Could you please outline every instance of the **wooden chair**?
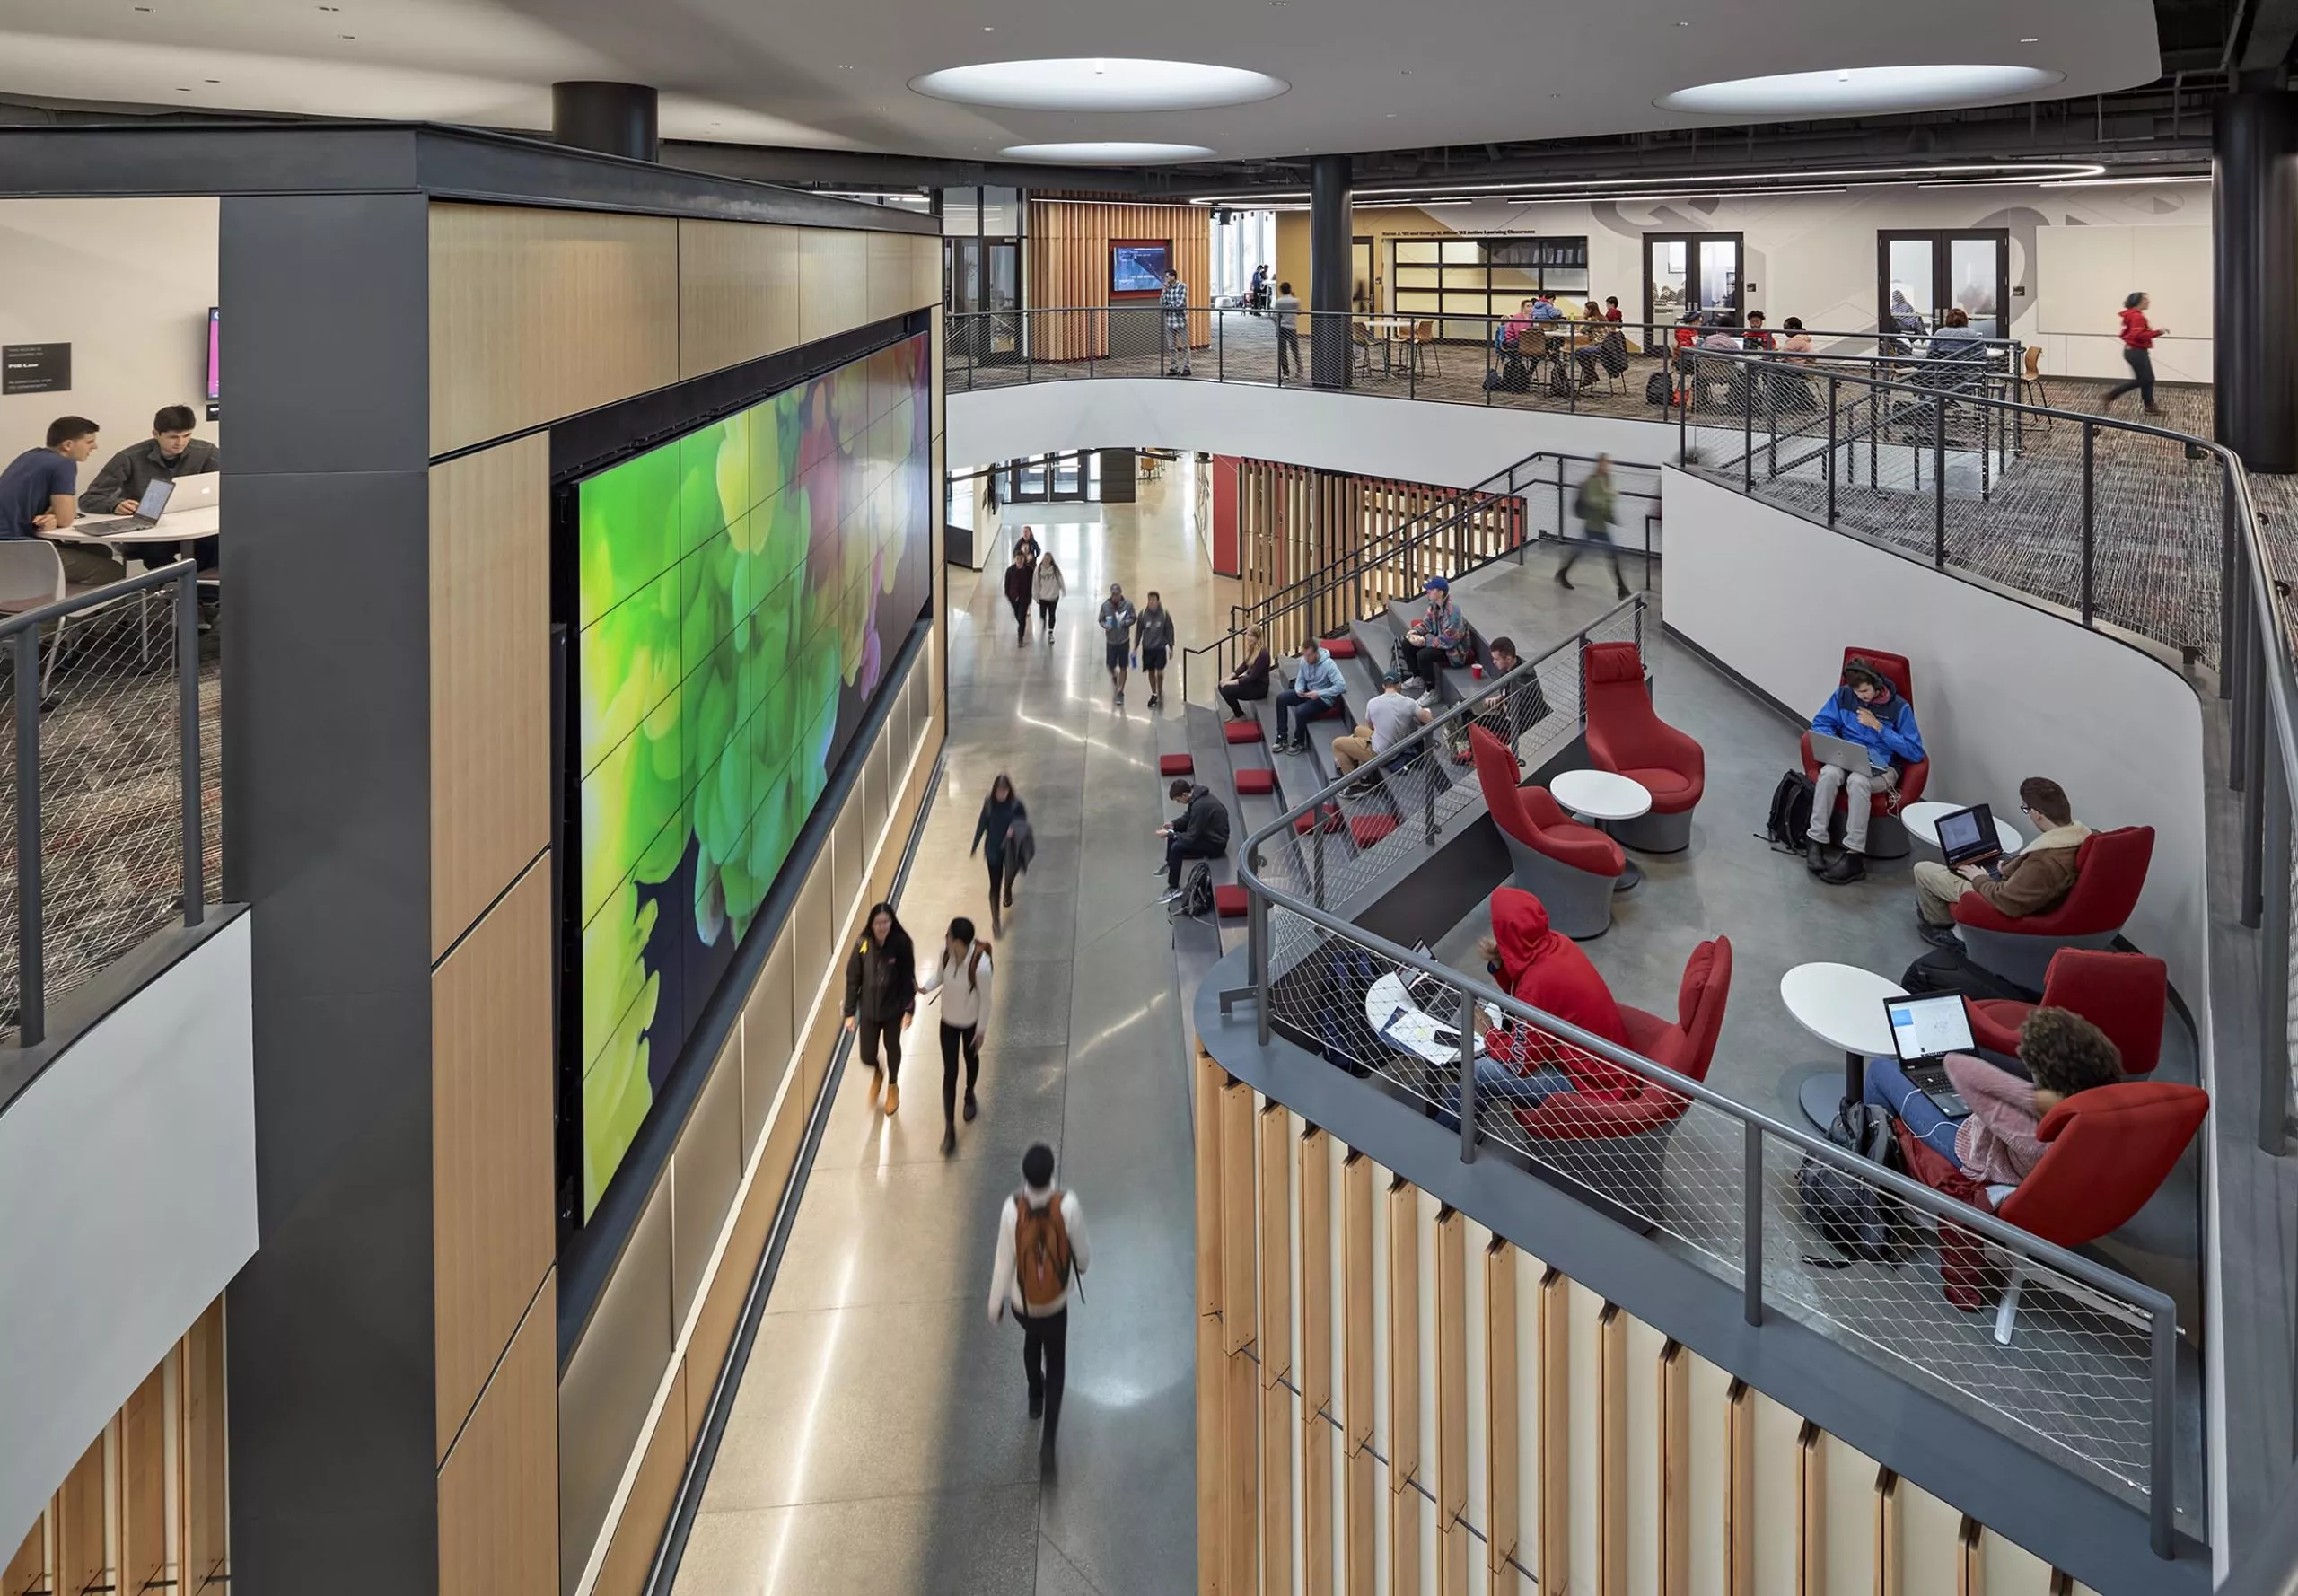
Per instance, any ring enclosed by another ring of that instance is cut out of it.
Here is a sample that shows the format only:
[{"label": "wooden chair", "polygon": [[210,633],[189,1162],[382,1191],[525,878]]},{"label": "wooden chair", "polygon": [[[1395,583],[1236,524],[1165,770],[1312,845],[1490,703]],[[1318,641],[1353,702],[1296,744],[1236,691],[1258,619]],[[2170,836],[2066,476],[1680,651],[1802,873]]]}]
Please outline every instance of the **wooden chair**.
[{"label": "wooden chair", "polygon": [[1412,354],[1417,369],[1425,353],[1433,369],[1441,373],[1441,360],[1437,348],[1435,325],[1433,320],[1419,320],[1413,323],[1411,332]]},{"label": "wooden chair", "polygon": [[[2026,392],[2030,386],[2043,407],[2048,408],[2050,403],[2040,369],[2041,351],[2039,346],[2030,344],[2025,348],[2022,368],[2018,376],[2017,384],[2021,403],[2026,402]],[[2054,425],[2053,418],[2046,417],[2043,421],[2047,428]]]},{"label": "wooden chair", "polygon": [[1370,353],[1373,339],[1370,329],[1364,321],[1353,319],[1350,324],[1350,335],[1354,362],[1357,371],[1370,373]]}]

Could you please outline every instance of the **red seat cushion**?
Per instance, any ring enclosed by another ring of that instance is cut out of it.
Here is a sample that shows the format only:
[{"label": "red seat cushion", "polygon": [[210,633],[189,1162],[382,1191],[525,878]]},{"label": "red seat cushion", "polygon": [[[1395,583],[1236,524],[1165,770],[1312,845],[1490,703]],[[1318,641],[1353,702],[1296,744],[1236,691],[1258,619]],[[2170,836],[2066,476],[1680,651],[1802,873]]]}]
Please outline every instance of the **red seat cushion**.
[{"label": "red seat cushion", "polygon": [[1235,744],[1263,741],[1263,732],[1258,720],[1236,720],[1224,723],[1224,734],[1228,743]]},{"label": "red seat cushion", "polygon": [[1358,651],[1355,639],[1347,637],[1338,637],[1322,641],[1322,648],[1336,658],[1352,658],[1356,656]]},{"label": "red seat cushion", "polygon": [[1271,794],[1274,785],[1274,771],[1266,767],[1250,767],[1237,770],[1234,774],[1234,789],[1241,795],[1256,795]]},{"label": "red seat cushion", "polygon": [[1320,817],[1326,831],[1338,831],[1341,822],[1341,812],[1337,805],[1328,805],[1320,817],[1316,814],[1303,814],[1296,817],[1294,823],[1296,834],[1306,835],[1317,829]]},{"label": "red seat cushion", "polygon": [[1397,817],[1391,814],[1377,813],[1352,816],[1348,821],[1349,831],[1359,848],[1368,848],[1396,829],[1399,823]]},{"label": "red seat cushion", "polygon": [[1159,758],[1158,772],[1161,776],[1174,776],[1193,774],[1193,757],[1187,753],[1162,754]]},{"label": "red seat cushion", "polygon": [[1237,884],[1221,884],[1215,887],[1214,891],[1216,912],[1220,917],[1241,917],[1247,914],[1249,903],[1246,889]]}]

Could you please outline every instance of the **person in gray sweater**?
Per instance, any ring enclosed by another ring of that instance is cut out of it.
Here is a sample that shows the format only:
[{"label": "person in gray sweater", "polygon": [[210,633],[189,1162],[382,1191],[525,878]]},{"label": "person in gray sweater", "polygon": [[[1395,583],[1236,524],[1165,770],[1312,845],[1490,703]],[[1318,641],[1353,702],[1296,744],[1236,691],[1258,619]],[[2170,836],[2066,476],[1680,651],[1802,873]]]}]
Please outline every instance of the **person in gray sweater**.
[{"label": "person in gray sweater", "polygon": [[1153,710],[1161,707],[1162,680],[1174,639],[1174,628],[1171,613],[1162,607],[1159,592],[1150,590],[1136,621],[1136,641],[1141,664],[1151,686],[1147,706]]}]

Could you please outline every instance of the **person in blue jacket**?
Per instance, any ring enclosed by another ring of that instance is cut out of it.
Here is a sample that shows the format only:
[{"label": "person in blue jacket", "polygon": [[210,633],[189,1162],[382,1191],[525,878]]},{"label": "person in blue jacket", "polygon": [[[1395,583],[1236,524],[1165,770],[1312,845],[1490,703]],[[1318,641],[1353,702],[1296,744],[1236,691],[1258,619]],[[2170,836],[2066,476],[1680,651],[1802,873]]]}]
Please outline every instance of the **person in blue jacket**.
[{"label": "person in blue jacket", "polygon": [[[1862,879],[1873,795],[1895,792],[1902,767],[1926,757],[1912,706],[1883,672],[1864,658],[1854,656],[1846,665],[1841,684],[1812,719],[1811,730],[1862,744],[1868,751],[1869,769],[1850,772],[1829,764],[1819,768],[1806,846],[1809,869],[1832,885]],[[1829,859],[1829,828],[1838,794],[1848,793],[1843,850]]]}]

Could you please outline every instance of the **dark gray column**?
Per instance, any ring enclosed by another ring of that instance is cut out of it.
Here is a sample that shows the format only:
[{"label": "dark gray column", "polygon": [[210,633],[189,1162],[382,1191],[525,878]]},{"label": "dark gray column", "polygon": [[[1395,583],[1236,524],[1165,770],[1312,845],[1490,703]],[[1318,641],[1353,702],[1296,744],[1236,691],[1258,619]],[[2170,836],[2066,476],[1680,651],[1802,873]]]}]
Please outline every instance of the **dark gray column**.
[{"label": "dark gray column", "polygon": [[2252,471],[2298,472],[2298,301],[2292,289],[2298,277],[2298,94],[2271,90],[2231,93],[2217,102],[2214,129],[2215,400],[2216,437],[2239,453]]},{"label": "dark gray column", "polygon": [[1310,307],[1313,312],[1311,338],[1311,373],[1317,387],[1346,387],[1350,370],[1349,322],[1353,228],[1351,211],[1351,159],[1346,154],[1314,156],[1311,172],[1311,245]]},{"label": "dark gray column", "polygon": [[551,133],[555,143],[603,153],[651,162],[660,162],[657,90],[647,86],[604,81],[568,81],[552,84],[553,118]]}]

